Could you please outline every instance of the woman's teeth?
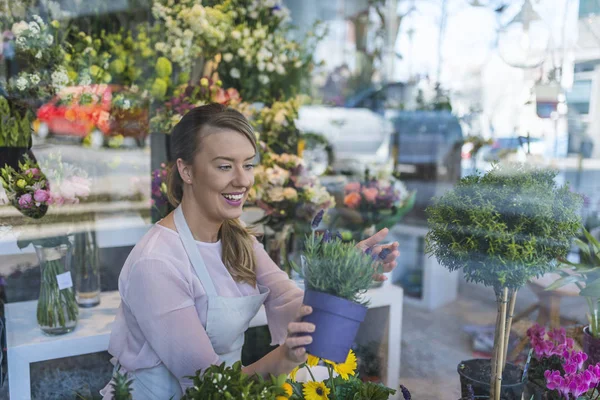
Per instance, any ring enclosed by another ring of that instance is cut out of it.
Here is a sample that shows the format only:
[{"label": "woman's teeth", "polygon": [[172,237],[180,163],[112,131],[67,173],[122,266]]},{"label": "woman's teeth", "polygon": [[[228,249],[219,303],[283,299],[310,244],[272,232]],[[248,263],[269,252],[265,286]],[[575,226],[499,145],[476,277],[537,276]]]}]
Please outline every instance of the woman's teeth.
[{"label": "woman's teeth", "polygon": [[227,199],[233,201],[238,201],[242,199],[243,198],[243,194],[232,195],[228,194],[221,194]]}]

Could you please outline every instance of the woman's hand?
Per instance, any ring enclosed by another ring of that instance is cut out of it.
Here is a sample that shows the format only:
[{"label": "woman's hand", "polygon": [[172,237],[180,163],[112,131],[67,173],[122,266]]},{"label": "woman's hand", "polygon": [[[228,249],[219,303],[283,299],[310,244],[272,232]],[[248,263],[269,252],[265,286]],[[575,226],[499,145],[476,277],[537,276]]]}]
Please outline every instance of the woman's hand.
[{"label": "woman's hand", "polygon": [[[384,228],[372,236],[356,244],[358,245],[355,246],[363,251],[369,251],[373,256],[379,258],[381,254],[383,258],[381,261],[383,265],[383,272],[390,272],[395,268],[397,264],[395,260],[399,257],[400,253],[398,250],[399,244],[397,241],[386,245],[379,245],[380,242],[384,240],[389,232],[388,228]],[[377,273],[373,278],[378,281],[383,281],[388,280],[386,276]]]},{"label": "woman's hand", "polygon": [[291,322],[288,326],[288,336],[283,346],[285,350],[285,355],[286,359],[294,364],[294,366],[305,362],[307,358],[305,346],[312,342],[312,336],[309,334],[315,331],[315,325],[307,322],[299,322],[303,317],[312,313],[312,308],[309,306],[303,305],[300,309],[297,315],[296,322]]}]

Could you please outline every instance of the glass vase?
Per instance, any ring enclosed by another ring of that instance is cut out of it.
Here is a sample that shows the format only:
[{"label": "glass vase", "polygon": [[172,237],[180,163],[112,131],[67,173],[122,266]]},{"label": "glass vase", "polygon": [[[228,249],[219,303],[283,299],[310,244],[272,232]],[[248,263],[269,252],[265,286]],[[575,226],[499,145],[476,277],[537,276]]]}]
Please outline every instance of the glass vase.
[{"label": "glass vase", "polygon": [[75,292],[77,303],[80,307],[87,308],[97,306],[100,302],[100,294],[101,290],[100,283],[99,258],[99,250],[96,241],[96,236],[94,231],[87,231],[74,234],[74,264],[73,269],[75,281]]},{"label": "glass vase", "polygon": [[77,324],[78,318],[78,308],[75,297],[71,275],[72,253],[72,246],[68,241],[58,245],[48,246],[33,244],[40,263],[41,280],[40,285],[40,293],[37,308],[37,321],[40,328],[47,335],[60,335],[73,331]]}]

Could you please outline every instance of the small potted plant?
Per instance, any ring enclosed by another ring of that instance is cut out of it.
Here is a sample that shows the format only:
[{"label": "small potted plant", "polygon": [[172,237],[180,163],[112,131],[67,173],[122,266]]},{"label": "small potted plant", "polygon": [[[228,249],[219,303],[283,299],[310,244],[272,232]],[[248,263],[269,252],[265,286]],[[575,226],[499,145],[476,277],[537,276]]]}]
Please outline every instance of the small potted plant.
[{"label": "small potted plant", "polygon": [[[312,222],[312,232],[306,239],[301,268],[294,264],[296,271],[304,278],[305,286],[304,304],[311,306],[314,311],[303,320],[315,324],[316,329],[312,336],[314,341],[306,347],[309,354],[335,362],[343,362],[346,358],[367,311],[367,302],[362,296],[372,284],[374,274],[382,271],[381,264],[375,261],[368,250],[364,252],[357,248],[353,242],[344,242],[339,234],[332,235],[329,231],[318,237],[316,231],[325,213],[321,210]],[[388,254],[385,249],[378,255],[383,260]]]},{"label": "small potted plant", "polygon": [[574,342],[572,338],[567,338],[565,328],[548,331],[536,323],[534,326],[527,330],[527,335],[530,341],[531,349],[525,370],[527,377],[527,383],[525,389],[525,398],[537,400],[560,400],[561,396],[557,393],[552,393],[546,386],[546,380],[544,374],[546,370],[556,370],[563,374],[565,372],[563,367],[565,351],[568,354],[574,351]]},{"label": "small potted plant", "polygon": [[492,360],[469,360],[459,364],[458,371],[461,377],[462,396],[466,395],[466,385],[471,383],[476,395],[490,394],[491,399],[500,400],[500,396],[510,398],[520,398],[523,388],[522,373],[516,366],[506,363],[509,336],[518,289],[532,278],[541,276],[556,269],[558,258],[565,257],[569,250],[572,237],[580,230],[581,223],[578,211],[582,203],[581,196],[571,192],[567,186],[557,187],[554,180],[556,172],[519,164],[496,165],[486,175],[473,175],[461,179],[454,188],[436,200],[427,210],[429,229],[427,236],[427,253],[436,257],[440,263],[452,271],[462,269],[467,280],[493,287],[498,307]]},{"label": "small potted plant", "polygon": [[587,242],[575,238],[575,243],[580,249],[579,253],[581,258],[579,263],[572,263],[564,259],[560,259],[567,268],[563,271],[558,272],[563,276],[546,289],[553,290],[572,283],[576,284],[580,290],[579,295],[585,297],[589,307],[589,313],[588,315],[589,325],[584,328],[583,344],[584,350],[589,358],[589,362],[594,364],[600,361],[600,317],[599,312],[600,290],[600,242],[584,228],[583,231]]},{"label": "small potted plant", "polygon": [[223,363],[219,365],[213,365],[204,370],[198,370],[194,376],[190,377],[193,381],[193,385],[186,390],[181,400],[207,400],[230,399],[254,399],[277,400],[288,399],[291,394],[291,387],[286,381],[286,376],[272,377],[265,379],[258,375],[249,376],[242,372],[242,365],[240,360],[231,366],[227,366]]}]

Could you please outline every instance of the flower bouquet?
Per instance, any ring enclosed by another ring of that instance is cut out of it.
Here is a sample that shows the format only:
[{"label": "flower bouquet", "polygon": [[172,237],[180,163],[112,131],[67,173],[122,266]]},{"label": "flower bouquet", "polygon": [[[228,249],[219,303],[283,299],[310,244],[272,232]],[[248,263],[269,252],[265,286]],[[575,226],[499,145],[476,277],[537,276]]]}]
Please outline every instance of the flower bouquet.
[{"label": "flower bouquet", "polygon": [[364,182],[349,182],[344,189],[344,208],[335,210],[339,213],[334,220],[334,223],[338,222],[342,226],[356,232],[361,232],[361,236],[369,236],[384,228],[390,228],[399,222],[414,206],[416,193],[408,191],[402,182],[392,177],[385,179],[377,179],[370,177],[367,172]]},{"label": "flower bouquet", "polygon": [[526,371],[529,381],[525,398],[539,400],[545,399],[550,400],[584,400],[597,398],[600,394],[598,387],[600,383],[600,364],[590,365],[585,369],[584,365],[588,358],[586,353],[574,350],[574,342],[572,338],[568,338],[564,328],[548,331],[536,324],[527,331],[532,348],[530,354],[529,367]]},{"label": "flower bouquet", "polygon": [[[45,215],[49,206],[61,206],[67,204],[75,204],[90,194],[90,182],[84,172],[61,161],[59,157],[49,159],[42,166],[47,173],[42,175],[40,165],[26,157],[17,170],[7,165],[0,170],[2,184],[9,200],[27,219],[11,224],[23,229],[32,224],[38,224],[43,216],[43,227],[48,227],[50,221],[56,219],[58,223],[81,221],[79,216],[67,221],[66,215]],[[50,237],[31,237],[31,232],[20,234],[17,244],[21,249],[32,243],[40,262],[41,277],[40,294],[37,310],[37,318],[39,326],[45,333],[53,335],[66,333],[72,331],[77,323],[78,310],[73,285],[71,271],[73,260],[73,246],[68,237],[68,232]],[[61,225],[56,224],[57,229]]]},{"label": "flower bouquet", "polygon": [[[302,319],[315,324],[316,330],[312,336],[313,340],[306,348],[309,354],[339,363],[346,360],[359,328],[366,314],[368,301],[362,295],[372,286],[374,274],[381,273],[382,268],[376,257],[372,256],[369,249],[365,253],[357,248],[354,242],[344,242],[339,234],[332,235],[329,231],[318,237],[316,232],[325,212],[321,210],[315,217],[312,223],[312,231],[305,239],[305,250],[301,258],[301,265],[293,264],[295,269],[304,279],[306,288],[303,303],[313,308],[313,313]],[[385,259],[390,251],[386,249],[379,254],[379,259]]]}]

